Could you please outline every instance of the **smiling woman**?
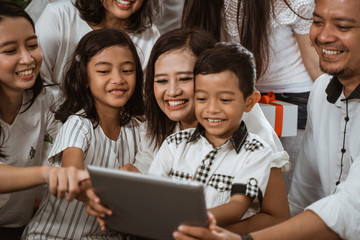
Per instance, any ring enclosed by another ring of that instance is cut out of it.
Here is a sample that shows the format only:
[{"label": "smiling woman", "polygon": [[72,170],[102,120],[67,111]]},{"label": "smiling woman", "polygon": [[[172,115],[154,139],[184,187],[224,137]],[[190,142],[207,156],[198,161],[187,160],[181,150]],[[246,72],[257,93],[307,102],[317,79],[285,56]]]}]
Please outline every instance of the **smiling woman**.
[{"label": "smiling woman", "polygon": [[1,43],[0,47],[1,55],[0,57],[2,61],[0,75],[1,83],[4,92],[6,87],[9,90],[20,90],[20,92],[33,86],[40,70],[42,59],[42,55],[41,50],[38,46],[37,38],[31,25],[27,19],[23,18],[18,19],[14,18],[4,18],[0,27],[0,31],[8,33],[2,35],[0,38]]},{"label": "smiling woman", "polygon": [[[155,18],[161,11],[160,0],[105,0],[101,1],[97,0],[78,0],[74,1],[54,1],[48,4],[37,21],[36,24],[36,30],[39,38],[39,42],[44,52],[44,63],[41,68],[41,72],[45,79],[49,83],[63,83],[65,73],[68,68],[68,63],[80,39],[89,32],[97,29],[108,28],[114,28],[127,32],[132,40],[135,44],[142,64],[142,68],[145,69],[152,46],[160,35],[157,29],[153,24]],[[37,11],[33,7],[30,11]]]},{"label": "smiling woman", "polygon": [[154,85],[154,94],[158,105],[164,114],[170,119],[180,124],[180,129],[186,129],[191,127],[195,127],[197,122],[193,113],[194,109],[193,99],[194,91],[193,67],[195,63],[196,58],[190,50],[186,49],[181,49],[179,50],[169,51],[160,56],[155,63],[154,70],[155,68]]},{"label": "smiling woman", "polygon": [[[42,61],[42,54],[36,37],[33,23],[31,19],[21,7],[1,0],[0,5],[0,124],[3,129],[1,147],[3,151],[0,162],[15,166],[41,166],[52,145],[52,140],[56,135],[59,124],[55,121],[50,111],[55,99],[48,87],[44,88],[39,72]],[[30,190],[18,191],[10,194],[10,198],[0,210],[0,236],[7,239],[16,239],[20,236],[24,226],[28,223],[33,213],[33,208],[39,189],[28,189]],[[31,183],[41,176],[35,174],[27,180],[21,176],[13,174],[7,175],[10,171],[3,170],[0,181],[2,191],[12,191],[24,189],[24,185],[31,187]],[[12,184],[16,185],[18,179],[22,181],[22,188],[11,189]],[[11,166],[1,165],[1,169]],[[39,181],[34,186],[44,182]],[[16,180],[13,176],[19,176]],[[7,235],[9,233],[14,235]]]}]

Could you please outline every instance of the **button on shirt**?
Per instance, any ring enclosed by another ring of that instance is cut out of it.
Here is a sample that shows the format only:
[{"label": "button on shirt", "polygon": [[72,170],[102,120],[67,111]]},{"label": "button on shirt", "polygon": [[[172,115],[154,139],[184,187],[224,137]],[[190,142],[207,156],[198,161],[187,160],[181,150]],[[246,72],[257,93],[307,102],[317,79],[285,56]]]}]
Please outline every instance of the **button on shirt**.
[{"label": "button on shirt", "polygon": [[308,101],[308,121],[306,126],[303,144],[296,167],[289,196],[290,207],[292,215],[298,214],[307,207],[321,217],[326,224],[342,238],[347,239],[357,239],[360,234],[360,140],[360,84],[347,99],[342,92],[343,87],[337,78],[324,74],[316,80]]},{"label": "button on shirt", "polygon": [[272,160],[272,151],[268,144],[256,135],[248,133],[244,122],[232,137],[221,146],[214,148],[203,135],[204,130],[200,124],[197,128],[189,129],[170,135],[162,145],[155,157],[149,170],[149,175],[168,176],[175,179],[182,179],[200,182],[204,184],[204,188],[207,207],[212,208],[227,203],[233,194],[243,194],[255,199],[253,204],[243,218],[250,217],[259,211],[260,204],[268,182]]}]

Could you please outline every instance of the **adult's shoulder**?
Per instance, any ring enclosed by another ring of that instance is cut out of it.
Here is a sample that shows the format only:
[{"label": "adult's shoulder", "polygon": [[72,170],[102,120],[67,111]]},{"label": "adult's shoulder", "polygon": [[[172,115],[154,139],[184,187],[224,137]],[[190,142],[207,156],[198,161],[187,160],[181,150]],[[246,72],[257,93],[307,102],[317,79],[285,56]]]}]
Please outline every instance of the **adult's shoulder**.
[{"label": "adult's shoulder", "polygon": [[77,10],[74,5],[72,0],[58,0],[56,1],[54,1],[48,4],[47,5],[44,10],[51,11],[55,11],[59,14],[70,14],[76,12],[77,12]]},{"label": "adult's shoulder", "polygon": [[310,94],[310,98],[319,97],[326,93],[325,91],[327,87],[331,80],[332,80],[333,76],[328,74],[324,73],[316,79],[314,83]]},{"label": "adult's shoulder", "polygon": [[287,0],[286,3],[282,0],[276,0],[274,3],[274,9],[275,17],[273,23],[276,27],[277,24],[290,26],[297,34],[308,34],[311,23],[312,15],[313,11],[315,7],[315,4],[313,0]]},{"label": "adult's shoulder", "polygon": [[[57,92],[58,94],[59,90],[58,86],[44,86],[40,93],[37,96],[33,104],[34,105],[40,105],[41,107],[41,109],[49,111],[54,107],[57,102],[59,98]],[[26,93],[24,97],[27,99],[29,99],[33,96],[31,91],[30,91]]]},{"label": "adult's shoulder", "polygon": [[326,85],[330,82],[333,77],[334,76],[325,73],[321,75],[315,80],[313,87],[314,88],[318,86],[319,85],[321,86]]},{"label": "adult's shoulder", "polygon": [[86,27],[87,23],[80,17],[80,14],[77,9],[74,5],[72,1],[68,0],[58,0],[48,4],[47,5],[36,23],[36,29],[39,34],[43,34],[47,32],[51,32],[51,34],[55,34],[55,30],[62,33],[69,31],[74,31],[78,28],[81,33],[81,28],[86,28],[86,31],[88,31],[89,26]]}]

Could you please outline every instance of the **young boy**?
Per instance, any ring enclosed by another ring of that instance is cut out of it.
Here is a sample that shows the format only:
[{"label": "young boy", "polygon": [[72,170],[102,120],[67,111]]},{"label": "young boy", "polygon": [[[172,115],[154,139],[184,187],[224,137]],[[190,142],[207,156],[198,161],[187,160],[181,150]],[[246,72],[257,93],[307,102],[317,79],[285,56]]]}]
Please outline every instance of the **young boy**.
[{"label": "young boy", "polygon": [[199,56],[194,68],[195,82],[195,114],[199,123],[196,128],[189,129],[170,135],[162,145],[149,170],[149,174],[196,181],[203,183],[204,187],[207,206],[210,212],[214,215],[218,225],[222,226],[237,222],[258,212],[260,208],[270,172],[271,156],[271,149],[263,140],[256,135],[249,133],[242,119],[243,112],[249,112],[260,97],[259,93],[254,90],[255,74],[255,66],[252,54],[240,45],[219,43],[214,48],[206,50]]}]

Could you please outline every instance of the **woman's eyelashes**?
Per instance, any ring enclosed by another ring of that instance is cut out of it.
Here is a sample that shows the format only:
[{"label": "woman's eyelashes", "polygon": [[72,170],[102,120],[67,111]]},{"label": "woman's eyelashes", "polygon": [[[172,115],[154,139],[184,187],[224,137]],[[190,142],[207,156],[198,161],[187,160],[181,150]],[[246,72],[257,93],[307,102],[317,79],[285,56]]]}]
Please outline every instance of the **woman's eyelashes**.
[{"label": "woman's eyelashes", "polygon": [[154,82],[160,84],[165,84],[169,81],[166,79],[155,79]]},{"label": "woman's eyelashes", "polygon": [[182,77],[178,79],[181,81],[192,81],[193,79],[193,77],[189,77],[191,76],[187,77]]}]

